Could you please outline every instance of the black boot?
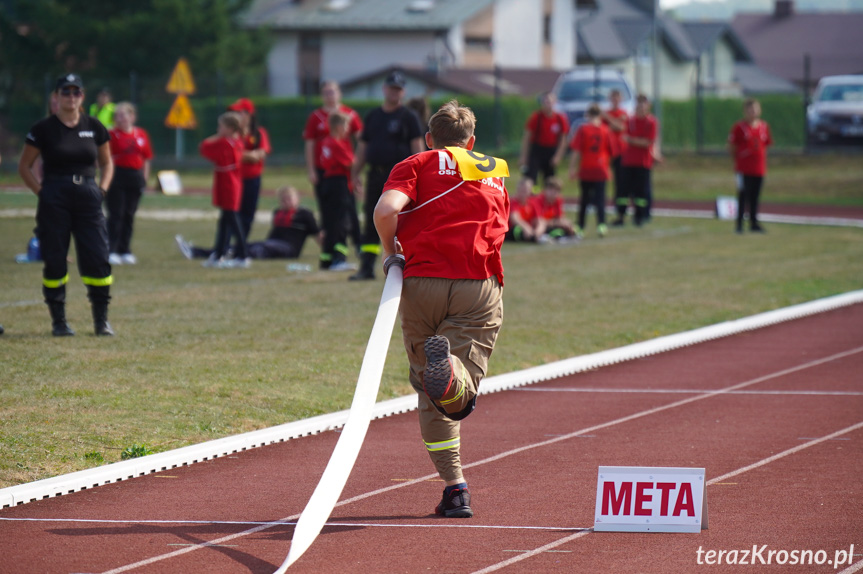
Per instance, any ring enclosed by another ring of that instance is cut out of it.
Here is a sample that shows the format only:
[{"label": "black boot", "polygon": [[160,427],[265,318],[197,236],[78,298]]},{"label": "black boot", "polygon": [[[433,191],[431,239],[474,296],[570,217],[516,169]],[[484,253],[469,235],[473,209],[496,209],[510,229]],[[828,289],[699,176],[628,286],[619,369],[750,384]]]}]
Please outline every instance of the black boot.
[{"label": "black boot", "polygon": [[52,320],[52,335],[57,337],[62,336],[72,336],[76,334],[67,323],[65,315],[65,303],[53,301],[48,303],[50,313]]},{"label": "black boot", "polygon": [[114,336],[115,334],[107,320],[107,313],[108,303],[92,303],[91,306],[94,323],[95,333],[98,336]]},{"label": "black boot", "polygon": [[373,253],[363,252],[361,255],[361,264],[360,268],[356,274],[349,276],[349,280],[353,281],[362,280],[375,280],[375,274],[374,269],[376,261],[376,255]]}]

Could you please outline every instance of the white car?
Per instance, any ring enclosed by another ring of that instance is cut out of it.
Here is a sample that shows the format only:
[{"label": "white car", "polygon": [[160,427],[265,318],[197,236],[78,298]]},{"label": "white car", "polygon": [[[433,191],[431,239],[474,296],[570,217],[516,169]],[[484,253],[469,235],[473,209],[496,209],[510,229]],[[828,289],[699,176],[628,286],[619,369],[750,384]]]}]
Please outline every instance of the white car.
[{"label": "white car", "polygon": [[584,121],[584,113],[591,104],[597,101],[603,110],[608,109],[609,105],[608,97],[611,91],[615,89],[619,90],[621,94],[621,107],[630,115],[634,114],[635,108],[635,93],[627,80],[619,71],[606,68],[581,67],[562,73],[556,82],[552,90],[557,98],[556,109],[566,114],[570,123],[574,129]]},{"label": "white car", "polygon": [[842,142],[863,144],[863,75],[843,75],[841,76],[826,76],[819,81],[811,103],[807,109],[808,135],[812,143],[837,143]]}]

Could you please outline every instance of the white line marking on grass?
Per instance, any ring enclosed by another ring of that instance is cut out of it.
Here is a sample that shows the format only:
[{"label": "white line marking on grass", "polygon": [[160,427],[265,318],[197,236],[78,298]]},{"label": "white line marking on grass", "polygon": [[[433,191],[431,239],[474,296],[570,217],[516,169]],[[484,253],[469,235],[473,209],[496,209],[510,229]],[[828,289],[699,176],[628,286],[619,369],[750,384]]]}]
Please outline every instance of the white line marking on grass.
[{"label": "white line marking on grass", "polygon": [[[719,483],[723,480],[749,471],[821,443],[843,434],[863,428],[863,421],[854,425],[790,449],[710,480],[706,482],[706,486]],[[499,570],[520,561],[584,536],[593,530],[590,529],[545,545],[525,554],[489,566],[480,570],[473,572],[473,574],[485,574]],[[839,574],[850,574],[863,568],[863,560]]]},{"label": "white line marking on grass", "polygon": [[[582,435],[654,414],[673,408],[716,396],[731,391],[813,367],[863,351],[862,346],[856,348],[753,379],[726,388],[629,415],[612,421],[583,429],[558,437],[506,451],[479,461],[463,465],[464,469],[476,467],[524,452],[549,445]],[[280,520],[227,536],[196,546],[189,547],[170,553],[157,556],[107,571],[102,574],[118,574],[202,548],[223,543],[247,535],[253,534],[299,518],[299,513]],[[334,506],[338,507],[349,504],[398,489],[417,484],[439,476],[435,473],[358,495],[341,501]],[[543,547],[541,551],[575,539],[588,533],[584,531]],[[805,448],[805,444],[797,448]]]},{"label": "white line marking on grass", "polygon": [[[586,388],[533,388],[526,387],[513,389],[522,392],[573,392],[596,393],[633,393],[637,394],[646,393],[669,394],[700,394],[721,391],[721,389],[644,389]],[[791,395],[824,396],[863,396],[863,392],[851,391],[792,390],[741,390],[728,392],[725,394],[756,395]]]}]

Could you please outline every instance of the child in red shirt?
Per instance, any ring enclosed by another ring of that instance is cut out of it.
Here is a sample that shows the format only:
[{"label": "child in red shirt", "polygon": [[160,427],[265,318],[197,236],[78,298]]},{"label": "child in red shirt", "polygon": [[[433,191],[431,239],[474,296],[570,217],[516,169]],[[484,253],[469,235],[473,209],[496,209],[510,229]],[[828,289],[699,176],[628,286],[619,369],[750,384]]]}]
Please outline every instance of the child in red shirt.
[{"label": "child in red shirt", "polygon": [[637,95],[636,113],[627,121],[627,129],[623,139],[627,146],[623,153],[621,162],[623,174],[624,196],[617,206],[618,218],[611,224],[616,226],[623,225],[627,206],[627,196],[632,198],[635,207],[634,224],[639,227],[648,220],[650,196],[650,172],[654,159],[654,147],[658,133],[658,125],[655,117],[650,113],[651,105],[650,101],[644,94]]},{"label": "child in red shirt", "polygon": [[532,198],[531,203],[535,213],[534,223],[539,242],[543,243],[552,239],[562,242],[575,237],[575,231],[572,224],[564,215],[561,193],[563,185],[558,177],[550,177],[545,180],[542,193]]},{"label": "child in red shirt", "polygon": [[611,131],[601,122],[601,110],[597,104],[592,104],[586,112],[587,122],[579,127],[570,145],[573,151],[570,167],[570,179],[579,179],[581,193],[576,234],[580,239],[583,235],[587,206],[592,205],[596,208],[599,237],[603,237],[606,233],[605,216],[605,193],[606,183],[609,177],[609,164],[613,149]]},{"label": "child in red shirt", "polygon": [[[238,214],[240,208],[242,189],[240,166],[243,149],[243,143],[240,137],[242,121],[236,112],[226,112],[219,117],[217,133],[205,139],[199,146],[200,154],[214,163],[213,204],[221,210],[216,236],[213,254],[204,263],[204,267],[249,267],[251,262],[249,257]],[[236,251],[234,260],[224,260],[232,236],[236,237]]]},{"label": "child in red shirt", "polygon": [[748,205],[750,230],[754,232],[765,232],[757,218],[760,194],[766,169],[766,157],[767,149],[773,142],[768,124],[760,119],[761,110],[759,101],[752,99],[747,99],[744,104],[744,118],[733,126],[729,136],[729,149],[735,161],[735,171],[737,176],[738,206],[736,225],[736,233],[742,233],[743,215]]},{"label": "child in red shirt", "polygon": [[515,196],[510,198],[509,229],[505,237],[506,240],[513,241],[535,242],[540,240],[535,228],[536,214],[532,200],[534,196],[533,189],[533,181],[526,177],[522,177],[517,186]]},{"label": "child in red shirt", "polygon": [[348,210],[350,205],[350,178],[354,155],[351,143],[348,137],[350,120],[347,114],[337,111],[329,114],[328,118],[329,134],[320,143],[321,154],[320,161],[322,172],[319,197],[322,223],[325,235],[320,260],[320,268],[335,271],[355,269],[353,265],[347,263]]},{"label": "child in red shirt", "polygon": [[570,126],[566,115],[555,110],[556,96],[551,92],[541,95],[541,108],[532,114],[526,123],[522,141],[519,161],[523,175],[538,183],[539,172],[543,174],[543,184],[546,179],[555,175],[556,169],[566,150],[567,137],[569,132]]}]

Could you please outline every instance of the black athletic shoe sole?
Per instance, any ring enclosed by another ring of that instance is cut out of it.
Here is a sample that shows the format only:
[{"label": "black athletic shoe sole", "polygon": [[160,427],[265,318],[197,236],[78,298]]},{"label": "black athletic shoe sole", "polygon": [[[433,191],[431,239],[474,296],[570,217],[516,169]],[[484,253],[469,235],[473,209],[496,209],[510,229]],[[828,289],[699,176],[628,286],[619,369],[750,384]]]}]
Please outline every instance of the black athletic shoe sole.
[{"label": "black athletic shoe sole", "polygon": [[448,518],[472,518],[473,514],[472,509],[468,506],[462,506],[454,509],[446,510],[440,509],[436,509],[436,514]]},{"label": "black athletic shoe sole", "polygon": [[424,347],[426,358],[426,364],[423,381],[425,392],[432,400],[439,400],[445,395],[453,381],[453,374],[450,356],[450,347],[448,338],[438,335],[427,338]]}]

